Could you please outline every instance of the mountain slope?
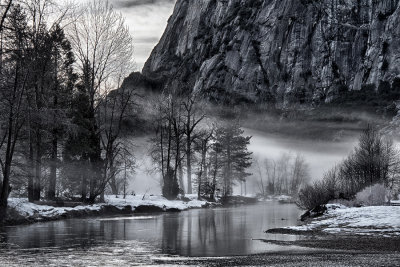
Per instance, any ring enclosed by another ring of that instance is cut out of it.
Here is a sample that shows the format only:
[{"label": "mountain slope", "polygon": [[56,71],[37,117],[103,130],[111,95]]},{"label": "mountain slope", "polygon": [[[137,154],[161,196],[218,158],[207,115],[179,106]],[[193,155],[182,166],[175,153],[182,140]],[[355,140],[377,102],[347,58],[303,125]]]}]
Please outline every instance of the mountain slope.
[{"label": "mountain slope", "polygon": [[168,87],[192,88],[201,91],[213,101],[231,103],[241,102],[272,103],[278,106],[327,102],[349,90],[362,90],[366,87],[377,90],[389,85],[400,72],[400,0],[253,0],[178,0],[165,32],[143,68],[143,75],[161,81]]}]

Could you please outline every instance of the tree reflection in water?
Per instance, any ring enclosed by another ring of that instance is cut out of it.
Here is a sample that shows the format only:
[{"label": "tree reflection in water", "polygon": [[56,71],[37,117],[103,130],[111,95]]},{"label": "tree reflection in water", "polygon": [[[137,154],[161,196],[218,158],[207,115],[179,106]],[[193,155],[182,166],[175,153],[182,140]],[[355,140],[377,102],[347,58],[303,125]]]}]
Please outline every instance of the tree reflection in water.
[{"label": "tree reflection in water", "polygon": [[271,249],[271,245],[251,239],[268,238],[264,233],[266,229],[293,225],[297,224],[297,219],[301,212],[293,205],[283,205],[273,202],[252,205],[223,208],[190,210],[178,213],[145,214],[119,218],[75,219],[4,228],[0,236],[0,248],[10,246],[27,249],[50,248],[64,250],[68,248],[96,249],[96,246],[111,246],[124,240],[124,246],[141,247],[154,254],[160,253],[187,256],[215,256],[238,255],[265,252]]}]

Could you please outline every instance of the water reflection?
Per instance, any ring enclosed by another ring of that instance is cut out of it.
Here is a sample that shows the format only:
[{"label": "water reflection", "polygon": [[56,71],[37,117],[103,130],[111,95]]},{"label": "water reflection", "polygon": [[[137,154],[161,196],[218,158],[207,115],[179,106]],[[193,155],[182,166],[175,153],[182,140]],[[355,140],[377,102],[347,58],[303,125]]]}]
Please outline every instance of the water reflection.
[{"label": "water reflection", "polygon": [[[191,210],[179,213],[160,214],[155,216],[140,216],[103,219],[77,219],[5,228],[0,236],[1,242],[9,247],[28,249],[45,248],[58,248],[62,250],[73,248],[94,248],[99,245],[110,244],[121,241],[140,243],[152,248],[153,253],[169,254],[187,256],[218,256],[237,255],[282,250],[280,246],[268,244],[254,239],[282,239],[280,235],[268,235],[264,233],[266,229],[296,224],[300,212],[295,205],[284,205],[273,202],[267,202],[254,205],[227,208]],[[292,239],[297,237],[287,237]]]}]

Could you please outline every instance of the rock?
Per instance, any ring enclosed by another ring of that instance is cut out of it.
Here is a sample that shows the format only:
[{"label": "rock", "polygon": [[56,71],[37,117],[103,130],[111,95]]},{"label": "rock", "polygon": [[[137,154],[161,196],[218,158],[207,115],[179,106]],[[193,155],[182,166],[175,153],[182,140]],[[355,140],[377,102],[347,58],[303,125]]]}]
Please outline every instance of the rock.
[{"label": "rock", "polygon": [[147,205],[139,205],[141,206],[137,206],[134,211],[136,213],[140,213],[157,212],[163,212],[164,210],[164,209],[157,206]]},{"label": "rock", "polygon": [[327,212],[327,209],[325,205],[319,205],[314,208],[306,212],[302,215],[301,214],[300,220],[303,221],[304,221],[310,218],[313,218],[321,216],[326,212]]},{"label": "rock", "polygon": [[330,101],[345,90],[360,90],[364,84],[371,84],[376,90],[382,81],[391,81],[400,74],[400,0],[373,1],[367,0],[354,1],[266,0],[178,0],[165,32],[143,68],[143,73],[149,80],[162,82],[165,87],[176,87],[185,86],[201,92],[211,100],[218,102],[235,103],[239,102],[266,103],[280,107],[296,104],[303,105]]},{"label": "rock", "polygon": [[300,220],[303,221],[308,220],[306,219],[310,218],[311,215],[310,211],[306,211],[302,216],[301,214]]}]

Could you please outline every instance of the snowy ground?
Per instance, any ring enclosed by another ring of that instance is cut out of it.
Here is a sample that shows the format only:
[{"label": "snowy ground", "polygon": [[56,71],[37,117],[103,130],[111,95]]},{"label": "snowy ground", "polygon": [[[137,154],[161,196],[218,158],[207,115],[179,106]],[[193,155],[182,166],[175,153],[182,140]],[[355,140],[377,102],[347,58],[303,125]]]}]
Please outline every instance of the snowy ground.
[{"label": "snowy ground", "polygon": [[143,195],[134,196],[130,195],[125,199],[121,196],[116,197],[114,194],[113,196],[105,196],[105,203],[78,206],[73,208],[67,207],[55,207],[43,205],[38,205],[28,202],[28,200],[23,198],[9,198],[9,207],[13,209],[22,217],[27,219],[36,221],[56,219],[73,212],[85,212],[89,214],[91,212],[101,211],[106,206],[112,206],[118,209],[123,210],[128,207],[132,208],[133,212],[138,206],[151,206],[160,208],[164,210],[171,209],[184,210],[192,208],[200,208],[206,205],[207,201],[201,201],[197,200],[195,195],[187,195],[186,197],[191,200],[187,202],[179,200],[170,201],[160,196],[151,196],[147,195],[143,197]]},{"label": "snowy ground", "polygon": [[208,203],[204,201],[197,200],[197,194],[190,195],[185,195],[186,198],[190,199],[190,201],[186,202],[179,200],[168,200],[161,196],[147,195],[143,198],[143,195],[133,196],[128,194],[124,200],[122,196],[117,197],[114,195],[110,196],[106,196],[105,199],[106,204],[109,204],[121,208],[121,209],[128,205],[135,207],[146,205],[155,206],[166,209],[170,209],[172,208],[180,210],[185,210],[193,208],[201,208]]},{"label": "snowy ground", "polygon": [[306,231],[320,231],[332,234],[345,234],[368,235],[374,235],[391,237],[400,236],[400,206],[374,206],[355,208],[348,208],[342,205],[331,204],[326,206],[328,207],[328,213],[319,218],[315,219],[310,223],[300,226],[294,226],[285,228],[292,230],[301,232]]}]

